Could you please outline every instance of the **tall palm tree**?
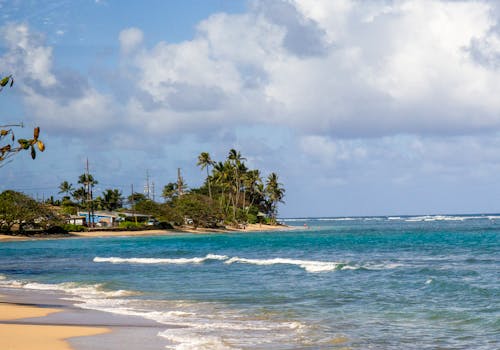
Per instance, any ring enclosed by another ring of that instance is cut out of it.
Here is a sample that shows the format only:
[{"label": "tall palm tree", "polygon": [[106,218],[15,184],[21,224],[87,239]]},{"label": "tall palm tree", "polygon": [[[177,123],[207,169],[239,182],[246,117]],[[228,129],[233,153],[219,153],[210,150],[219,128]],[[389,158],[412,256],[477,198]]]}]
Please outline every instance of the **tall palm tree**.
[{"label": "tall palm tree", "polygon": [[123,206],[123,197],[121,192],[117,189],[107,189],[103,192],[102,197],[102,206],[107,210],[114,210]]},{"label": "tall palm tree", "polygon": [[78,202],[83,206],[84,203],[86,198],[87,198],[87,193],[84,187],[80,187],[72,192],[72,197],[73,195],[74,200]]},{"label": "tall palm tree", "polygon": [[238,198],[241,188],[241,183],[240,174],[244,169],[246,172],[246,167],[244,168],[241,166],[245,163],[241,162],[247,159],[243,157],[240,152],[234,149],[230,149],[228,156],[228,160],[232,166],[235,175],[234,180],[234,192],[235,192],[233,204],[233,211],[235,215],[239,202]]},{"label": "tall palm tree", "polygon": [[[227,160],[224,162],[218,162],[214,164],[214,174],[213,176],[216,184],[220,187],[221,191],[220,200],[220,206],[222,211],[227,214],[227,208],[231,200],[231,194],[230,190],[232,181],[232,166]],[[226,202],[226,189],[229,196],[229,198]]]},{"label": "tall palm tree", "polygon": [[209,198],[212,199],[211,184],[209,173],[209,166],[213,166],[214,162],[211,158],[208,152],[202,152],[198,157],[198,161],[197,166],[200,166],[202,170],[206,168],[207,174],[207,179],[209,194]]},{"label": "tall palm tree", "polygon": [[260,171],[257,169],[251,170],[245,173],[244,180],[244,202],[246,202],[246,193],[248,193],[248,197],[251,203],[247,206],[247,213],[251,207],[262,193],[260,189],[262,184],[262,180],[260,175]]},{"label": "tall palm tree", "polygon": [[74,189],[72,184],[67,181],[63,181],[59,186],[59,194],[65,194],[69,197]]},{"label": "tall palm tree", "polygon": [[277,206],[279,202],[284,203],[283,199],[285,193],[285,189],[283,188],[281,183],[279,183],[277,174],[273,172],[267,178],[265,191],[269,201],[269,205],[271,218],[272,222],[276,222],[277,210]]}]

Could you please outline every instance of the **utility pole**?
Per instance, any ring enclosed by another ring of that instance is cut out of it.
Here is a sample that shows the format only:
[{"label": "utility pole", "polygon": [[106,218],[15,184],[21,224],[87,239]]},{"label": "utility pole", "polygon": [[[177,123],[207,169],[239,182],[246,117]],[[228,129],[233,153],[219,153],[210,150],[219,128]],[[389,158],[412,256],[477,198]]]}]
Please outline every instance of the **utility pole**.
[{"label": "utility pole", "polygon": [[134,193],[133,184],[131,184],[131,201],[132,211],[134,218],[136,226],[137,224],[137,217],[135,211],[135,206]]},{"label": "utility pole", "polygon": [[146,170],[146,185],[144,187],[144,194],[146,195],[147,199],[150,199],[150,193],[149,170]]},{"label": "utility pole", "polygon": [[182,196],[183,192],[183,188],[184,184],[181,174],[181,168],[178,168],[178,178],[177,182],[178,190],[178,195],[179,197]]},{"label": "utility pole", "polygon": [[93,185],[92,186],[90,179],[89,166],[88,157],[86,160],[85,176],[85,180],[84,184],[86,188],[87,196],[88,213],[89,221],[89,227],[94,227],[94,222],[93,199],[93,195],[92,191]]},{"label": "utility pole", "polygon": [[152,199],[154,203],[155,200],[155,184],[153,180],[151,187],[153,189],[151,190],[152,194]]}]

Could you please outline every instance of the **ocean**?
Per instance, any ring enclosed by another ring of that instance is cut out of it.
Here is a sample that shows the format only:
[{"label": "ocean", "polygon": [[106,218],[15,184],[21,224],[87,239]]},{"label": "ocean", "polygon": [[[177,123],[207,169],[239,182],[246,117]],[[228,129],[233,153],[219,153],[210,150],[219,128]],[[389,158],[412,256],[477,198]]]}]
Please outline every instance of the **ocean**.
[{"label": "ocean", "polygon": [[137,237],[41,240],[0,243],[0,287],[61,292],[78,307],[125,315],[140,316],[166,325],[157,336],[165,340],[166,349],[473,349],[500,349],[500,216],[496,215],[282,219],[297,229],[291,231]]}]

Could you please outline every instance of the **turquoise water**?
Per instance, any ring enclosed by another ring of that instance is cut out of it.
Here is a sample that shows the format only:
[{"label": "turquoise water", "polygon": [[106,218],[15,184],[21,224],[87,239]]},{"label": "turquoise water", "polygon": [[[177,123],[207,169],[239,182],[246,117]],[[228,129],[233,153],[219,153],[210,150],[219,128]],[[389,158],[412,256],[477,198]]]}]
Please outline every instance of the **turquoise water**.
[{"label": "turquoise water", "polygon": [[153,237],[76,239],[1,243],[0,248],[0,285],[26,289],[63,290],[78,306],[124,314],[139,315],[162,323],[180,325],[184,328],[165,329],[160,335],[172,349],[494,349],[500,348],[500,216],[429,216],[425,217],[399,217],[285,220],[287,224],[298,226],[298,230],[283,232],[197,235]]}]

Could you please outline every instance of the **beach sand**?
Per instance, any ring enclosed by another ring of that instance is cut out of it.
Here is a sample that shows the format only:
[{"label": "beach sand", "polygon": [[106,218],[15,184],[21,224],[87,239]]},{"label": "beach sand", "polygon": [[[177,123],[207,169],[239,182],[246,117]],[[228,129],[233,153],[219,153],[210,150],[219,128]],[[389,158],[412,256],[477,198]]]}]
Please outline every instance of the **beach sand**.
[{"label": "beach sand", "polygon": [[19,320],[28,319],[35,319],[47,316],[54,313],[60,312],[61,310],[50,308],[44,308],[19,304],[10,303],[3,301],[5,297],[0,295],[0,349],[9,350],[25,350],[29,349],[46,350],[67,350],[72,349],[66,339],[73,337],[78,337],[101,334],[109,332],[109,329],[97,327],[88,327],[57,325],[51,325],[27,323],[18,323]]},{"label": "beach sand", "polygon": [[221,233],[244,232],[275,231],[292,229],[288,226],[282,225],[268,225],[250,224],[239,228],[233,227],[222,229],[199,228],[195,229],[191,226],[184,226],[178,227],[172,230],[154,230],[132,231],[108,231],[104,230],[100,231],[82,232],[72,232],[71,235],[78,237],[110,237],[117,236],[115,237],[132,236],[151,236],[172,235],[176,235],[180,233],[206,234],[209,233]]},{"label": "beach sand", "polygon": [[255,232],[276,231],[292,230],[297,228],[284,225],[269,225],[249,224],[243,227],[229,227],[222,229],[199,228],[195,229],[191,226],[185,226],[177,227],[171,230],[152,230],[130,231],[110,231],[106,230],[86,232],[71,232],[70,234],[60,235],[51,235],[31,237],[29,236],[13,236],[0,234],[0,242],[46,239],[60,239],[76,237],[90,238],[93,237],[121,237],[144,236],[159,236],[176,235],[184,233],[198,234],[217,233]]},{"label": "beach sand", "polygon": [[167,344],[166,340],[156,335],[168,328],[177,327],[174,325],[165,325],[140,317],[125,315],[120,315],[94,310],[78,308],[69,301],[62,299],[68,296],[58,292],[25,290],[17,288],[0,288],[0,349],[5,350],[119,350],[126,349],[157,350],[164,349]]}]

